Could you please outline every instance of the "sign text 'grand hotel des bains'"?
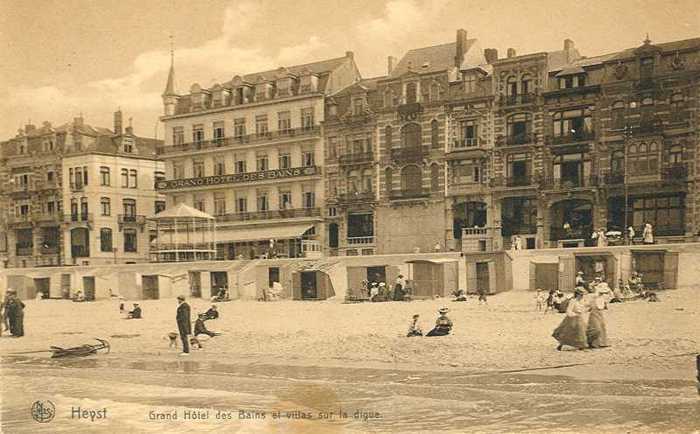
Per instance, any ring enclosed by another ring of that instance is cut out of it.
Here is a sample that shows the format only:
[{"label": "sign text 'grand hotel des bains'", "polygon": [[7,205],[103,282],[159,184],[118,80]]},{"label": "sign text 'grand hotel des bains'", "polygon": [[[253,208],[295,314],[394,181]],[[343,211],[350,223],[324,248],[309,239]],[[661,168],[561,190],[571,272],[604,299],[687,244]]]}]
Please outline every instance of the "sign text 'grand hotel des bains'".
[{"label": "sign text 'grand hotel des bains'", "polygon": [[319,167],[315,166],[301,167],[254,172],[250,172],[226,175],[221,175],[183,179],[165,180],[156,182],[156,190],[172,190],[196,187],[205,187],[230,184],[248,183],[253,182],[276,180],[290,178],[316,175],[320,173]]}]

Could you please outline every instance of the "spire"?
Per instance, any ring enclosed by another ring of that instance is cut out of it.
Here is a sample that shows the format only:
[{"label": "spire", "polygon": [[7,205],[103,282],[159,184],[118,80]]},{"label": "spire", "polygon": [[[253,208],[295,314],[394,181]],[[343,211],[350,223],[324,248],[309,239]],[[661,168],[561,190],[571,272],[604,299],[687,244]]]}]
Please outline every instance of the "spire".
[{"label": "spire", "polygon": [[651,41],[649,37],[649,33],[647,31],[646,35],[646,39],[643,41],[645,45],[650,45],[651,43]]},{"label": "spire", "polygon": [[168,76],[166,87],[164,91],[163,96],[174,96],[176,95],[174,87],[174,56],[173,37],[174,36],[170,35],[170,50],[171,64]]}]

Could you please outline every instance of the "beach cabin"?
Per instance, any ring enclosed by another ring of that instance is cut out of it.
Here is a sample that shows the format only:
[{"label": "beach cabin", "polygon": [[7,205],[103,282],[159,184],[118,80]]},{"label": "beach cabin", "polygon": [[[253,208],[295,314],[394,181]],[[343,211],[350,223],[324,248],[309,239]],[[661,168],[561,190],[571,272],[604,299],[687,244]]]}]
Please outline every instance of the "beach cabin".
[{"label": "beach cabin", "polygon": [[409,282],[407,285],[411,290],[411,296],[415,299],[423,299],[438,296],[442,297],[451,296],[453,292],[458,289],[458,258],[431,258],[429,259],[414,259],[405,262],[409,265]]},{"label": "beach cabin", "polygon": [[316,264],[309,266],[300,268],[292,273],[292,296],[294,300],[324,300],[336,296],[331,279],[325,270],[329,264]]},{"label": "beach cabin", "polygon": [[363,281],[380,283],[385,282],[389,287],[393,288],[393,283],[400,273],[399,267],[395,265],[381,264],[380,265],[364,266],[346,266],[347,282],[347,295],[356,298],[367,298],[367,293],[363,294],[362,285]]}]

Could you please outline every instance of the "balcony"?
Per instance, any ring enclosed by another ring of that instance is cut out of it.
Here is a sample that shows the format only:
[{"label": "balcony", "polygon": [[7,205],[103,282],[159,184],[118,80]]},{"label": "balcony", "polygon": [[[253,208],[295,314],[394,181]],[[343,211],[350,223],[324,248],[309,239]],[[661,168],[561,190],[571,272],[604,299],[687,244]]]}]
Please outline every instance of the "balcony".
[{"label": "balcony", "polygon": [[367,152],[357,153],[351,153],[340,155],[338,160],[340,165],[348,165],[355,164],[368,163],[373,161],[374,155],[372,151]]},{"label": "balcony", "polygon": [[447,195],[450,196],[462,195],[477,194],[482,194],[487,193],[488,189],[488,184],[481,182],[466,182],[452,183],[452,182],[448,184]]},{"label": "balcony", "polygon": [[64,215],[64,220],[63,218],[64,223],[94,223],[94,217],[92,213],[81,213],[79,214],[74,214]]},{"label": "balcony", "polygon": [[531,133],[527,133],[523,134],[519,134],[510,136],[499,136],[496,141],[496,146],[513,146],[524,145],[534,143],[535,139],[534,135]]},{"label": "balcony", "polygon": [[534,185],[532,176],[519,176],[517,177],[499,177],[493,178],[493,187],[528,187]]},{"label": "balcony", "polygon": [[35,187],[34,189],[38,191],[45,190],[54,190],[60,188],[58,181],[55,179],[50,181],[46,180],[42,181],[38,181],[35,183]]},{"label": "balcony", "polygon": [[588,177],[579,177],[561,178],[547,177],[542,182],[542,188],[545,190],[551,190],[555,191],[562,190],[569,190],[574,188],[593,187],[597,187],[599,184],[599,178],[596,176],[590,176]]},{"label": "balcony", "polygon": [[52,255],[57,254],[59,253],[59,249],[58,245],[48,246],[50,245],[45,245],[40,248],[40,250],[41,254],[48,255]]},{"label": "balcony", "polygon": [[623,185],[625,182],[625,173],[606,173],[602,175],[601,180],[604,185],[611,186]]},{"label": "balcony", "polygon": [[511,95],[502,95],[499,99],[500,104],[508,106],[525,104],[534,103],[536,100],[536,94],[530,93],[525,94]]},{"label": "balcony", "polygon": [[40,223],[61,223],[61,215],[56,213],[36,213],[32,215],[33,221]]},{"label": "balcony", "polygon": [[119,225],[129,224],[136,225],[144,225],[146,222],[146,216],[142,215],[120,214],[118,216],[118,221]]},{"label": "balcony", "polygon": [[550,241],[569,240],[581,239],[586,240],[590,240],[593,231],[592,227],[588,226],[573,228],[564,229],[563,227],[556,226],[550,226]]},{"label": "balcony", "polygon": [[16,255],[19,256],[32,256],[33,254],[33,247],[31,246],[20,245],[16,245]]},{"label": "balcony", "polygon": [[412,190],[399,190],[391,191],[389,196],[390,200],[397,200],[416,199],[420,199],[429,197],[430,193],[422,189],[414,189]]},{"label": "balcony", "polygon": [[10,193],[15,194],[28,194],[30,189],[30,185],[28,184],[21,184],[19,185],[15,184],[11,184],[10,191]]},{"label": "balcony", "polygon": [[595,132],[592,130],[584,130],[564,135],[558,136],[547,136],[547,145],[560,145],[580,142],[594,140],[595,138]]},{"label": "balcony", "polygon": [[283,219],[313,217],[320,217],[321,213],[320,208],[297,208],[293,209],[287,209],[249,212],[245,212],[225,214],[216,216],[217,222],[233,222],[259,220]]},{"label": "balcony", "polygon": [[271,131],[261,134],[252,134],[233,137],[218,138],[214,139],[176,145],[164,146],[159,147],[155,150],[160,155],[220,148],[225,147],[232,147],[244,144],[250,144],[261,143],[276,140],[281,140],[293,138],[308,138],[315,137],[320,135],[320,126]]},{"label": "balcony", "polygon": [[26,225],[30,224],[33,220],[32,215],[30,214],[22,214],[18,216],[14,215],[9,215],[7,219],[7,222],[9,226],[19,226]]},{"label": "balcony", "polygon": [[464,150],[473,149],[479,147],[480,143],[479,138],[475,137],[468,137],[470,138],[455,139],[450,143],[449,150],[451,152],[455,152]]},{"label": "balcony", "polygon": [[376,198],[374,192],[370,191],[366,192],[360,192],[348,193],[340,195],[338,197],[339,202],[363,202],[374,201]]},{"label": "balcony", "polygon": [[71,183],[70,186],[70,191],[73,192],[81,192],[84,190],[84,186],[83,184],[79,184]]},{"label": "balcony", "polygon": [[684,163],[679,163],[681,164],[676,164],[665,167],[662,170],[662,181],[669,183],[685,183],[689,176],[690,171],[688,165]]},{"label": "balcony", "polygon": [[363,236],[361,237],[348,237],[347,240],[347,244],[351,246],[364,245],[374,244],[374,236]]},{"label": "balcony", "polygon": [[422,147],[406,148],[395,148],[391,149],[391,159],[397,162],[418,162],[422,161],[424,157],[428,154],[428,147]]}]

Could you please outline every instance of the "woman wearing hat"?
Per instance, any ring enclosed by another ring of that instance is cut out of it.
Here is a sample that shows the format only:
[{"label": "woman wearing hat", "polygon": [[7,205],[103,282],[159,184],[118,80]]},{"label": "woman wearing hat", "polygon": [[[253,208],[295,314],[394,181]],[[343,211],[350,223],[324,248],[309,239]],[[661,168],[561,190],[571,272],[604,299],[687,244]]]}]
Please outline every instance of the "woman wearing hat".
[{"label": "woman wearing hat", "polygon": [[593,348],[602,348],[608,346],[607,339],[606,323],[603,314],[602,310],[606,308],[606,300],[605,296],[593,290],[589,290],[589,294],[584,297],[584,300],[588,305],[590,309],[586,331],[588,347]]},{"label": "woman wearing hat", "polygon": [[569,301],[566,311],[566,315],[562,322],[554,331],[552,335],[559,343],[557,350],[561,351],[564,345],[573,347],[583,351],[587,346],[587,328],[588,320],[587,316],[590,309],[589,305],[582,300],[586,290],[578,286],[574,292],[574,298]]},{"label": "woman wearing hat", "polygon": [[439,316],[436,322],[436,326],[425,336],[444,336],[449,334],[453,326],[452,322],[447,316],[449,309],[445,307],[438,310]]}]

